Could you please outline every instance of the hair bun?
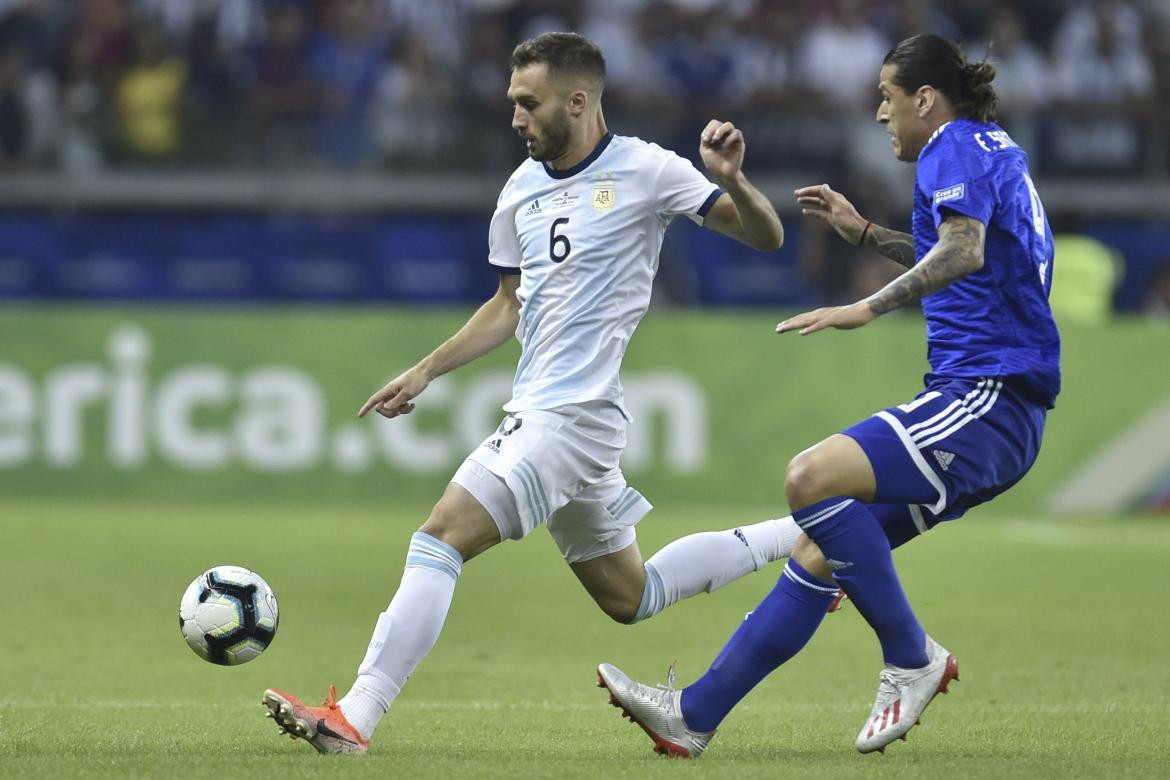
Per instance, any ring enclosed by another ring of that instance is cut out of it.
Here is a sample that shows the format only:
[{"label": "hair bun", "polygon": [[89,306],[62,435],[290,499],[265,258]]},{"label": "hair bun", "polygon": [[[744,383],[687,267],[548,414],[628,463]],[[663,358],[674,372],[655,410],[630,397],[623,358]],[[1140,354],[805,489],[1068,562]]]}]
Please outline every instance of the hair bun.
[{"label": "hair bun", "polygon": [[994,66],[986,61],[981,62],[968,63],[963,67],[970,87],[975,88],[982,85],[989,84],[995,78],[996,70]]}]

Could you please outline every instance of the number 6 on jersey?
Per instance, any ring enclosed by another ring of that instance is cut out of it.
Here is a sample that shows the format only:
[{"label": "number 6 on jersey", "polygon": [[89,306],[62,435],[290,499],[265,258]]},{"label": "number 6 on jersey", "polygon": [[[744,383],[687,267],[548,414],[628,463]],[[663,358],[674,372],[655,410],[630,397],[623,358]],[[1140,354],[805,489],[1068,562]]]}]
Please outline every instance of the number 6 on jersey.
[{"label": "number 6 on jersey", "polygon": [[571,249],[571,245],[569,239],[566,235],[557,235],[557,229],[560,225],[569,223],[569,217],[562,217],[554,220],[550,229],[550,244],[549,251],[550,259],[555,263],[563,262],[569,256]]}]

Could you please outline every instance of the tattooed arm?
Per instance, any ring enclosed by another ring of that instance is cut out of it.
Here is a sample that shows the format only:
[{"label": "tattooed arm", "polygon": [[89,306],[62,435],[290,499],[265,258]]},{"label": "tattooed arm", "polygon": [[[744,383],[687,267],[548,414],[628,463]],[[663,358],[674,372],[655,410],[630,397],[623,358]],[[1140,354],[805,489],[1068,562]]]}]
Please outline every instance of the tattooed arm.
[{"label": "tattooed arm", "polygon": [[802,336],[828,327],[850,329],[863,326],[876,317],[938,291],[960,278],[980,269],[984,261],[985,226],[977,220],[956,214],[947,217],[939,228],[939,241],[918,264],[895,279],[881,290],[866,299],[847,306],[822,308],[789,319],[776,326],[778,334],[797,329]]},{"label": "tattooed arm", "polygon": [[864,246],[869,248],[907,268],[913,268],[916,260],[913,237],[908,234],[884,227],[874,223],[870,223],[865,233]]},{"label": "tattooed arm", "polygon": [[875,315],[880,315],[942,289],[954,281],[981,268],[984,260],[985,225],[970,217],[954,214],[945,219],[938,229],[939,240],[920,262],[864,301]]},{"label": "tattooed arm", "polygon": [[863,245],[908,268],[913,267],[915,263],[914,241],[910,235],[890,229],[864,219],[844,196],[833,190],[826,183],[800,188],[794,193],[804,215],[819,219],[833,228],[845,241],[855,246]]}]

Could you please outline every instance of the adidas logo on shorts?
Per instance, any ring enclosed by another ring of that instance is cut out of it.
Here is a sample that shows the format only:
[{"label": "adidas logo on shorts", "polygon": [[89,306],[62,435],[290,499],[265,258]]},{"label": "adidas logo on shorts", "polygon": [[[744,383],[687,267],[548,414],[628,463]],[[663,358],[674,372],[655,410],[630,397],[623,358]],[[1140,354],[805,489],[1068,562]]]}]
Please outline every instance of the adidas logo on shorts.
[{"label": "adidas logo on shorts", "polygon": [[938,450],[932,450],[932,454],[933,454],[940,467],[944,471],[949,471],[950,464],[951,464],[955,457],[955,453]]}]

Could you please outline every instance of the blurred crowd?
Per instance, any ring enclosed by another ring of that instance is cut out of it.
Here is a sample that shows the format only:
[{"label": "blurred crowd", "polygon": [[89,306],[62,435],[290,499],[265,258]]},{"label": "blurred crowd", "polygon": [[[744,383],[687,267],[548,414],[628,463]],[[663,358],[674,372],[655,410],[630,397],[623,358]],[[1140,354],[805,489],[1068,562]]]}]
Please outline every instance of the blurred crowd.
[{"label": "blurred crowd", "polygon": [[101,167],[240,168],[301,167],[481,171],[507,170],[523,153],[510,131],[506,90],[510,49],[521,40],[551,29],[575,29],[601,43],[610,67],[605,106],[611,128],[687,150],[708,117],[729,117],[746,129],[753,170],[832,173],[844,167],[865,170],[875,136],[866,124],[875,108],[877,65],[893,43],[914,32],[931,30],[964,42],[973,59],[987,57],[997,65],[1002,118],[1042,170],[1073,174],[1166,176],[1170,96],[1170,4],[1162,0],[985,0],[562,0],[0,0],[0,167],[89,171]]}]

